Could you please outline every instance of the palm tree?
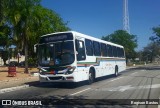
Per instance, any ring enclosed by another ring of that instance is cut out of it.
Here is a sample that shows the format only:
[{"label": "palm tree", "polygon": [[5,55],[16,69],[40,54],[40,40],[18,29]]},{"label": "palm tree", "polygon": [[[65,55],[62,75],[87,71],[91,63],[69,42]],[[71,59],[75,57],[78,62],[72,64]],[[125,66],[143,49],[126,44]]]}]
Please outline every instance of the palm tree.
[{"label": "palm tree", "polygon": [[[24,49],[25,53],[25,73],[28,73],[28,47],[29,41],[34,35],[35,37],[33,29],[34,31],[38,26],[36,26],[38,23],[37,17],[34,13],[35,9],[34,7],[39,5],[40,3],[40,1],[38,0],[8,0],[9,2],[7,3],[8,13],[8,17],[10,24],[13,29],[14,39],[20,44],[17,44],[19,48]],[[36,28],[34,28],[35,26]]]},{"label": "palm tree", "polygon": [[[64,31],[69,30],[69,29],[59,16],[59,15],[54,12],[54,11],[43,8],[40,4],[40,0],[6,0],[6,9],[8,21],[8,25],[12,28],[14,40],[15,41],[18,48],[18,49],[23,50],[24,50],[25,54],[25,73],[28,73],[28,49],[31,49],[30,53],[32,50],[33,45],[38,42],[39,36],[43,35],[44,34],[59,31]],[[32,48],[29,48],[30,47]]]}]

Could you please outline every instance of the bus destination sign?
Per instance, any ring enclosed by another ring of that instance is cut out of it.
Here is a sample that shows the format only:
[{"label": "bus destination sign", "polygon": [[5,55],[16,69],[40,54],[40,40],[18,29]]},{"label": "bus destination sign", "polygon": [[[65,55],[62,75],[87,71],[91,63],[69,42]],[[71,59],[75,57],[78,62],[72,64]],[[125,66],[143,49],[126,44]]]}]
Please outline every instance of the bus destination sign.
[{"label": "bus destination sign", "polygon": [[41,36],[40,43],[56,42],[57,41],[72,40],[73,40],[73,35],[70,33],[64,33],[62,34],[58,34],[50,35],[42,37]]}]

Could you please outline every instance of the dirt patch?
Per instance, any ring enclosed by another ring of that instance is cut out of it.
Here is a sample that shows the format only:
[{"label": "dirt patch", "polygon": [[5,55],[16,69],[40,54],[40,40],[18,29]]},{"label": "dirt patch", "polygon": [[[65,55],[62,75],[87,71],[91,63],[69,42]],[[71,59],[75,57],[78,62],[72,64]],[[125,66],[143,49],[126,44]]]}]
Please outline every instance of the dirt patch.
[{"label": "dirt patch", "polygon": [[[17,79],[23,79],[31,77],[34,77],[29,74],[24,73],[24,70],[26,69],[22,68],[18,68],[17,66],[16,71],[16,76],[14,77],[10,76],[9,78],[8,74],[8,67],[0,67],[0,81],[6,80],[4,81],[13,80],[17,80],[15,79],[19,80]],[[30,68],[28,69],[30,73],[37,72],[38,72],[38,69],[36,68]]]}]

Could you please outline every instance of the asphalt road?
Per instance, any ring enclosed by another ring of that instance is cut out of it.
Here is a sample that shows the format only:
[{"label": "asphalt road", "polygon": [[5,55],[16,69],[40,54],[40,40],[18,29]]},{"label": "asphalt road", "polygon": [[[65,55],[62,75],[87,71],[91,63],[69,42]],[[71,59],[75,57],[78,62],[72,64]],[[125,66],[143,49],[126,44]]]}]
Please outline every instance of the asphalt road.
[{"label": "asphalt road", "polygon": [[[113,107],[124,107],[128,108],[132,107],[139,108],[160,108],[157,104],[158,101],[159,103],[160,95],[160,66],[147,66],[143,67],[132,69],[127,70],[119,74],[119,76],[117,77],[110,76],[99,79],[94,83],[90,85],[85,84],[85,82],[81,83],[76,87],[74,87],[70,84],[55,84],[51,83],[45,84],[41,84],[38,82],[29,83],[30,87],[23,89],[5,93],[0,94],[0,99],[31,99],[44,100],[46,99],[48,103],[55,104],[57,101],[61,103],[57,103],[60,104],[65,101],[62,100],[71,99],[75,99],[73,100],[66,100],[70,102],[69,104],[80,104],[80,105],[76,107],[83,107],[87,103],[95,104],[91,106],[94,107],[98,107],[96,106],[102,107],[106,106],[105,104],[114,104],[112,105],[107,105],[108,108],[108,106],[112,108]],[[151,100],[147,100],[145,99],[153,99]],[[52,101],[55,100],[55,103]],[[139,104],[136,103],[139,102]],[[86,99],[88,100],[83,100]],[[75,103],[73,102],[76,101]]]}]

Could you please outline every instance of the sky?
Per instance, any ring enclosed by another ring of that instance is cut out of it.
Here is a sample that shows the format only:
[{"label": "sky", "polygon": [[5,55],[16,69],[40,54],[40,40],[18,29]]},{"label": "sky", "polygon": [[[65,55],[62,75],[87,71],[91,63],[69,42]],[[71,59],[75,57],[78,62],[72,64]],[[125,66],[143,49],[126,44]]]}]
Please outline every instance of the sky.
[{"label": "sky", "polygon": [[[42,0],[41,4],[45,7],[53,10],[60,15],[64,22],[68,22],[67,26],[72,30],[75,31],[101,39],[102,36],[106,36],[113,33],[117,30],[123,29],[123,0]],[[153,27],[158,27],[160,24],[160,0],[128,0],[129,21],[130,25],[130,34],[136,35],[138,39],[138,46],[135,50],[142,50],[150,41],[149,42],[149,37],[155,35],[152,30]]]}]

